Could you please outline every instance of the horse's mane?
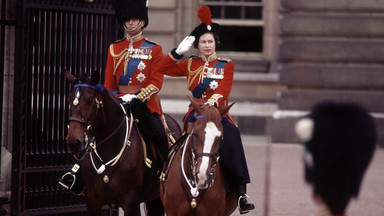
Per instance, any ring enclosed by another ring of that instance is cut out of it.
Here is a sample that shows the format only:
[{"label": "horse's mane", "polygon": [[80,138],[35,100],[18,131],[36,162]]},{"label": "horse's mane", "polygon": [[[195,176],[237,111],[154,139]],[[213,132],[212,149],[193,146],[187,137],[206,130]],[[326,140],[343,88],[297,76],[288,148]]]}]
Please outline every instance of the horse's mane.
[{"label": "horse's mane", "polygon": [[[76,80],[74,84],[81,83],[83,83],[95,86],[100,85],[102,84],[98,84],[98,83],[100,79],[99,74],[96,72],[95,72],[90,76],[89,74],[85,73],[81,73],[79,76],[78,80]],[[117,106],[120,106],[120,101],[113,95],[112,91],[109,90],[103,85],[102,92],[104,92],[105,91],[110,98],[111,98],[113,103]]]},{"label": "horse's mane", "polygon": [[113,91],[111,91],[104,87],[103,91],[105,91],[110,98],[111,98],[113,103],[117,106],[120,106],[120,102],[115,96],[112,92]]}]

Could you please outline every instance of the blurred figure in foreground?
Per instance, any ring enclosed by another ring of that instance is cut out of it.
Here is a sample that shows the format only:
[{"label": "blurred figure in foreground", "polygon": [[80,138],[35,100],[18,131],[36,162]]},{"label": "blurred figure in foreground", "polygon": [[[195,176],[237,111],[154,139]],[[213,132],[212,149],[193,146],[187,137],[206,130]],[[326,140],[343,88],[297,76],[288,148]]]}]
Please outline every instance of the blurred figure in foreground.
[{"label": "blurred figure in foreground", "polygon": [[349,202],[352,197],[357,198],[364,174],[372,158],[374,152],[376,139],[376,133],[373,118],[368,114],[366,110],[359,105],[354,103],[342,103],[327,101],[316,104],[309,115],[297,122],[295,130],[304,147],[304,153],[303,157],[305,173],[305,180],[312,186],[314,201],[320,206],[316,216],[346,215],[346,209]]}]

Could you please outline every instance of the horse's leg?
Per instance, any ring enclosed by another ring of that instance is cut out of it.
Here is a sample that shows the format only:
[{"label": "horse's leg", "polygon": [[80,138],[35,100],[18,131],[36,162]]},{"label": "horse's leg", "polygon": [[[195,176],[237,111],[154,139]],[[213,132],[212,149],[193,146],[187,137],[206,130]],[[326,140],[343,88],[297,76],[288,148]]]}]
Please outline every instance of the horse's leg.
[{"label": "horse's leg", "polygon": [[147,212],[147,216],[164,216],[164,208],[161,201],[160,197],[159,197],[155,199],[147,202],[145,204]]},{"label": "horse's leg", "polygon": [[122,208],[123,212],[124,212],[124,216],[139,216],[141,215],[140,210],[140,206],[139,204],[137,205],[125,208]]},{"label": "horse's leg", "polygon": [[124,212],[124,216],[140,216],[140,204],[137,200],[137,194],[131,194],[131,197],[128,197],[122,204],[121,208],[122,208]]},{"label": "horse's leg", "polygon": [[93,216],[101,216],[101,210],[102,206],[99,205],[94,202],[92,202],[88,200],[86,202],[87,212],[88,210],[88,215]]}]

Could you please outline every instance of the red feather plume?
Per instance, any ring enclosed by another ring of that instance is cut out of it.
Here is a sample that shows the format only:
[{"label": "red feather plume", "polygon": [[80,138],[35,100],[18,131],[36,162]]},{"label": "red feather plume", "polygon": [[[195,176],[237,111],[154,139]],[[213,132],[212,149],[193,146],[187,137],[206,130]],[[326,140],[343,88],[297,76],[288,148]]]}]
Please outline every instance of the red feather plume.
[{"label": "red feather plume", "polygon": [[211,25],[212,23],[211,17],[212,15],[210,10],[209,7],[205,6],[203,6],[198,9],[198,16],[201,21],[202,22],[206,24],[207,25]]}]

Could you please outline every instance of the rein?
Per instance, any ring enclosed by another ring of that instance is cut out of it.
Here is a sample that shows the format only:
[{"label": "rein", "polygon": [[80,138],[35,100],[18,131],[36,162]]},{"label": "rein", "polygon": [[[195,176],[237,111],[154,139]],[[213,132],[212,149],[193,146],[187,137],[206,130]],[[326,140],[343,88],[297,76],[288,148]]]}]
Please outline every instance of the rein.
[{"label": "rein", "polygon": [[[212,159],[212,165],[210,174],[213,178],[215,171],[215,167],[219,157],[219,152],[215,155],[208,153],[203,152],[201,153],[196,153],[194,146],[193,138],[193,136],[191,140],[192,158],[193,162],[192,163],[192,172],[194,176],[196,172],[197,159],[200,157],[208,157]],[[192,131],[188,136],[185,142],[180,163],[182,173],[184,178],[188,185],[189,186],[191,195],[195,198],[199,196],[199,192],[196,186],[196,182],[192,180],[189,179],[186,174],[184,167],[184,162],[185,154],[189,140],[194,133],[194,129],[192,129]],[[202,115],[199,115],[194,118],[196,119],[206,119],[206,116]],[[208,187],[210,187],[213,183],[213,181],[211,181]]]},{"label": "rein", "polygon": [[182,172],[183,175],[185,180],[190,188],[190,192],[192,196],[196,198],[199,194],[197,187],[193,187],[192,183],[191,185],[192,180],[189,180],[185,172],[184,167],[184,160],[185,152],[187,147],[186,147],[190,138],[193,133],[193,130],[188,136],[183,149],[181,160],[181,164],[180,164]]},{"label": "rein", "polygon": [[[98,174],[102,174],[105,170],[105,166],[114,166],[120,159],[127,145],[130,146],[129,138],[131,133],[133,121],[132,113],[130,113],[131,121],[130,121],[124,108],[121,103],[120,106],[123,111],[125,118],[122,119],[118,127],[109,135],[101,141],[96,146],[96,142],[94,136],[95,135],[88,136],[87,132],[91,134],[93,127],[90,121],[86,122],[81,115],[81,119],[73,117],[68,119],[71,121],[75,121],[81,123],[87,127],[86,132],[84,132],[85,139],[85,151],[89,152],[91,161],[93,166],[95,170]],[[99,147],[105,143],[118,132],[124,123],[125,119],[126,126],[125,139],[121,148],[118,154],[110,160],[104,164],[104,161],[98,153],[97,150],[98,145]],[[83,87],[95,89],[98,94],[98,97],[95,97],[95,102],[97,105],[97,107],[93,114],[96,115],[98,110],[103,107],[103,103],[101,99],[97,99],[100,95],[99,93],[103,91],[103,86],[99,84],[95,86],[87,84],[77,84],[73,86],[76,88]],[[94,161],[92,152],[95,154],[102,164],[99,168],[97,168]],[[78,109],[79,95],[77,95],[73,101],[73,106]],[[86,150],[90,148],[91,151]]]},{"label": "rein", "polygon": [[101,141],[99,145],[98,146],[102,145],[104,143],[115,134],[122,125],[123,121],[125,119],[126,124],[126,128],[125,139],[120,151],[119,152],[114,158],[109,161],[105,163],[104,162],[98,153],[97,154],[96,144],[90,145],[93,151],[100,161],[101,161],[102,165],[98,168],[97,169],[93,159],[92,152],[90,152],[90,156],[92,164],[95,170],[98,174],[102,174],[105,170],[105,166],[113,166],[118,162],[122,155],[127,145],[130,146],[130,143],[129,138],[131,133],[133,121],[132,113],[130,113],[131,120],[129,122],[129,119],[126,114],[124,107],[120,104],[121,107],[125,115],[125,118],[123,119],[122,120],[120,124],[113,133]]}]

